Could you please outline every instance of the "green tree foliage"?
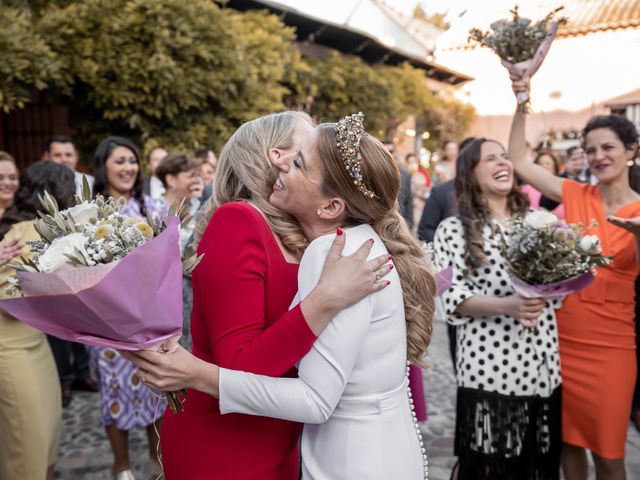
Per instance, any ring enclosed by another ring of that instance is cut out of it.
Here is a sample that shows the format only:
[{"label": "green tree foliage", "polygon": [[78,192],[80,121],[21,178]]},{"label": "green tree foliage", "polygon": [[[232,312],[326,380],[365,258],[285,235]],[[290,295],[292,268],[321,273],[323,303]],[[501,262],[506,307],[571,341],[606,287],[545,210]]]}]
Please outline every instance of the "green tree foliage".
[{"label": "green tree foliage", "polygon": [[442,13],[434,13],[433,15],[429,15],[424,11],[420,5],[416,5],[413,12],[413,17],[420,20],[442,30],[447,30],[450,28],[450,24],[445,20],[446,14]]},{"label": "green tree foliage", "polygon": [[308,105],[308,112],[319,121],[336,121],[346,115],[360,111],[364,113],[368,130],[377,132],[379,136],[388,136],[408,116],[429,107],[434,95],[427,89],[425,73],[406,64],[399,67],[379,66],[371,66],[354,56],[343,56],[336,52],[332,52],[322,58],[305,59],[310,68],[298,73],[298,82],[296,86],[299,102]]},{"label": "green tree foliage", "polygon": [[165,0],[158,2],[143,0],[9,0],[0,5],[0,71],[3,75],[0,86],[0,106],[7,111],[20,107],[30,98],[32,90],[49,88],[64,95],[56,97],[70,106],[72,127],[79,131],[80,146],[89,152],[104,135],[115,134],[130,137],[148,149],[157,145],[170,149],[194,149],[204,146],[219,148],[242,122],[287,106],[304,108],[319,121],[335,121],[347,114],[363,110],[367,119],[367,128],[380,136],[393,137],[396,128],[407,116],[434,110],[442,121],[458,126],[458,120],[447,115],[445,106],[427,87],[425,72],[407,64],[395,67],[368,65],[358,57],[331,53],[323,58],[301,58],[294,44],[294,29],[285,26],[277,16],[258,11],[241,12],[221,7],[212,0]]},{"label": "green tree foliage", "polygon": [[40,27],[62,59],[65,69],[74,77],[75,121],[80,132],[94,137],[108,133],[137,134],[141,141],[150,145],[161,144],[176,148],[195,148],[205,145],[219,147],[241,122],[281,107],[285,88],[281,85],[287,66],[296,56],[292,47],[293,31],[283,26],[277,17],[258,12],[240,13],[219,7],[209,0],[166,0],[162,2],[150,2],[146,0],[87,0],[71,3],[64,8],[51,8],[41,14]]},{"label": "green tree foliage", "polygon": [[471,105],[463,103],[454,99],[446,99],[438,97],[431,107],[425,110],[417,118],[417,126],[420,131],[427,131],[431,134],[429,138],[425,143],[426,147],[433,151],[441,147],[442,143],[447,140],[460,140],[465,136],[468,129],[475,116],[475,109]]},{"label": "green tree foliage", "polygon": [[52,85],[63,85],[60,67],[56,54],[51,49],[44,38],[39,35],[33,25],[31,11],[17,6],[10,6],[0,2],[0,107],[6,112],[16,108],[22,108],[30,99],[32,89],[43,90]]}]

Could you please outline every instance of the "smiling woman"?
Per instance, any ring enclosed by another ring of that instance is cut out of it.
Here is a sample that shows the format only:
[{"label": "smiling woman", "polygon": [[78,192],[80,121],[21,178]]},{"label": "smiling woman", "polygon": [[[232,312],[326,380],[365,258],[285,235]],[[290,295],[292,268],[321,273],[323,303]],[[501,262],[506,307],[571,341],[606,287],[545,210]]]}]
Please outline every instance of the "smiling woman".
[{"label": "smiling woman", "polygon": [[[157,447],[159,440],[156,432],[161,421],[156,421],[156,411],[161,412],[166,405],[165,400],[157,399],[146,386],[142,385],[135,373],[135,366],[121,356],[115,349],[90,347],[90,356],[98,377],[101,400],[101,421],[106,430],[114,455],[113,474],[117,480],[130,480],[132,477],[127,445],[128,431],[132,428],[146,428],[149,441],[150,463],[150,470],[157,473],[162,471],[157,456]],[[149,214],[154,217],[163,214],[165,209],[164,202],[144,195],[138,150],[134,144],[127,139],[115,136],[104,139],[95,150],[93,161],[93,167],[95,175],[94,194],[110,195],[116,198],[123,197],[128,201],[122,211],[125,216],[140,217]]]},{"label": "smiling woman", "polygon": [[3,214],[13,203],[15,193],[19,187],[18,170],[14,158],[6,152],[0,150],[0,219]]},{"label": "smiling woman", "polygon": [[434,246],[441,267],[453,267],[454,275],[451,288],[442,295],[448,322],[457,326],[457,404],[455,452],[459,459],[456,478],[460,480],[498,478],[557,480],[559,473],[560,451],[560,370],[555,316],[552,304],[538,298],[524,299],[515,295],[511,281],[505,273],[507,263],[501,253],[495,229],[499,228],[508,237],[508,222],[512,215],[524,215],[528,208],[528,201],[515,184],[513,164],[500,143],[480,137],[466,145],[458,157],[455,187],[460,215],[443,220],[435,233]]},{"label": "smiling woman", "polygon": [[566,297],[558,314],[558,328],[563,379],[563,469],[567,479],[586,479],[587,465],[585,449],[591,449],[599,478],[625,478],[624,460],[626,435],[636,374],[634,310],[634,282],[640,270],[637,259],[638,246],[640,242],[640,196],[635,185],[631,185],[629,164],[633,164],[638,150],[638,134],[634,125],[624,117],[612,115],[591,118],[583,131],[584,145],[589,168],[598,181],[598,185],[582,185],[571,179],[562,179],[527,161],[524,134],[526,114],[515,113],[510,142],[510,149],[518,174],[549,197],[564,202],[567,222],[591,225],[588,232],[601,238],[603,255],[614,257],[608,268],[598,268],[595,280],[588,288]]}]

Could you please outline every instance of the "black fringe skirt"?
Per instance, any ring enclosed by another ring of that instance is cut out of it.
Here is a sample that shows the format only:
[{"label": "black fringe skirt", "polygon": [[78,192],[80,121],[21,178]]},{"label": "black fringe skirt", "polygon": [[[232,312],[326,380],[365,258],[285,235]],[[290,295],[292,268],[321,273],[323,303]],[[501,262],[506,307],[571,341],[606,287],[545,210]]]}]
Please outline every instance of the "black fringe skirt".
[{"label": "black fringe skirt", "polygon": [[560,470],[560,456],[562,443],[561,426],[561,387],[558,387],[550,397],[516,397],[467,388],[458,388],[455,442],[455,453],[459,459],[457,480],[559,480]]}]

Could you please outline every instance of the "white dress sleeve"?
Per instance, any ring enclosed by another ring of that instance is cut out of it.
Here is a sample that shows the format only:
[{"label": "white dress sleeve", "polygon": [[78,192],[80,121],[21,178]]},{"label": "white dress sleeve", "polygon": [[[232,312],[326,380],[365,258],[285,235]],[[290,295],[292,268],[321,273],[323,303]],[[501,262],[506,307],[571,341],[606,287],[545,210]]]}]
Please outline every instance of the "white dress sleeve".
[{"label": "white dress sleeve", "polygon": [[[219,381],[219,406],[222,414],[239,413],[263,416],[305,423],[322,423],[328,420],[341,397],[358,357],[372,317],[372,299],[369,295],[359,302],[340,312],[320,335],[307,355],[300,361],[297,378],[275,378],[238,371],[221,369]],[[304,299],[313,289],[319,280],[333,236],[319,238],[307,248],[300,265],[298,278],[300,299]]]}]

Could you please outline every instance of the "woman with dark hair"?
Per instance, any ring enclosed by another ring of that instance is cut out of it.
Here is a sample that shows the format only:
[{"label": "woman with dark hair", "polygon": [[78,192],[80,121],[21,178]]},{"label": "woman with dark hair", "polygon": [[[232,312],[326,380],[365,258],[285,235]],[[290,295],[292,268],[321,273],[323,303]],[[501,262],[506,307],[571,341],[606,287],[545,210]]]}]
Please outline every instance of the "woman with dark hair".
[{"label": "woman with dark hair", "polygon": [[[136,367],[125,359],[115,349],[89,347],[91,358],[97,373],[101,402],[101,421],[106,431],[114,456],[113,474],[116,480],[133,480],[128,450],[128,433],[131,428],[146,428],[149,443],[150,469],[152,474],[159,475],[162,471],[157,455],[159,439],[157,433],[160,423],[156,418],[160,416],[166,406],[166,402],[143,385],[135,373]],[[93,159],[93,171],[95,176],[94,193],[117,198],[124,197],[127,202],[121,213],[132,217],[149,215],[156,217],[163,214],[165,209],[163,201],[143,194],[143,186],[138,149],[129,139],[118,137],[108,137],[101,142],[96,149]]]},{"label": "woman with dark hair", "polygon": [[453,267],[453,285],[442,295],[448,322],[457,326],[457,404],[455,452],[459,459],[453,479],[555,480],[559,478],[561,438],[561,384],[555,314],[551,304],[539,298],[526,299],[516,295],[508,275],[506,262],[500,251],[498,229],[508,236],[511,217],[528,212],[528,199],[516,186],[512,163],[501,145],[493,140],[478,138],[468,144],[457,158],[455,187],[459,213],[442,221],[435,234],[434,247],[440,267]]},{"label": "woman with dark hair", "polygon": [[[0,433],[0,479],[53,479],[53,467],[58,455],[62,416],[60,386],[54,360],[45,335],[3,312],[0,316]],[[34,227],[37,211],[43,209],[37,197],[47,191],[54,197],[61,209],[72,206],[75,190],[74,176],[72,171],[66,167],[50,162],[39,162],[27,168],[21,179],[21,187],[17,192],[12,206],[8,209],[0,222],[0,239],[4,241],[18,240],[22,244],[40,239]],[[6,290],[10,285],[8,279],[15,274],[15,270],[4,264],[0,269],[0,297],[6,297]],[[30,249],[26,246],[21,255],[30,256]]]},{"label": "woman with dark hair", "polygon": [[200,204],[198,197],[202,194],[203,182],[197,171],[198,165],[195,158],[185,153],[176,152],[167,154],[156,168],[155,175],[162,181],[165,191],[163,198],[167,206],[185,204],[193,218],[187,225],[183,225],[180,231],[180,239],[181,253],[186,250],[188,242],[192,238],[195,225],[194,216]]},{"label": "woman with dark hair", "polygon": [[[187,224],[183,224],[180,229],[180,249],[183,257],[194,236],[195,222],[195,215],[200,204],[198,197],[201,196],[204,183],[197,170],[198,164],[195,158],[185,153],[177,152],[167,154],[161,161],[155,171],[155,175],[161,180],[165,190],[163,197],[168,209],[170,205],[183,205],[188,209],[191,219]],[[184,275],[182,292],[183,302],[183,323],[182,334],[180,338],[180,344],[190,351],[192,347],[190,324],[193,302],[193,293],[190,275]]]},{"label": "woman with dark hair", "polygon": [[[552,200],[564,202],[567,222],[588,225],[588,233],[597,235],[601,241],[603,254],[614,258],[606,268],[598,268],[594,283],[579,292],[566,297],[558,315],[558,320],[563,380],[563,472],[567,480],[587,479],[587,461],[585,448],[592,452],[598,479],[625,479],[624,459],[627,428],[631,410],[632,396],[636,373],[634,311],[634,282],[640,270],[638,260],[640,236],[640,195],[635,190],[630,168],[638,152],[638,134],[633,123],[621,116],[612,115],[593,117],[583,130],[584,146],[589,168],[598,181],[598,185],[583,185],[573,180],[556,177],[537,165],[527,162],[524,143],[525,113],[517,112],[514,117],[509,148],[518,174]],[[521,82],[514,82],[514,92],[528,88]]]}]

